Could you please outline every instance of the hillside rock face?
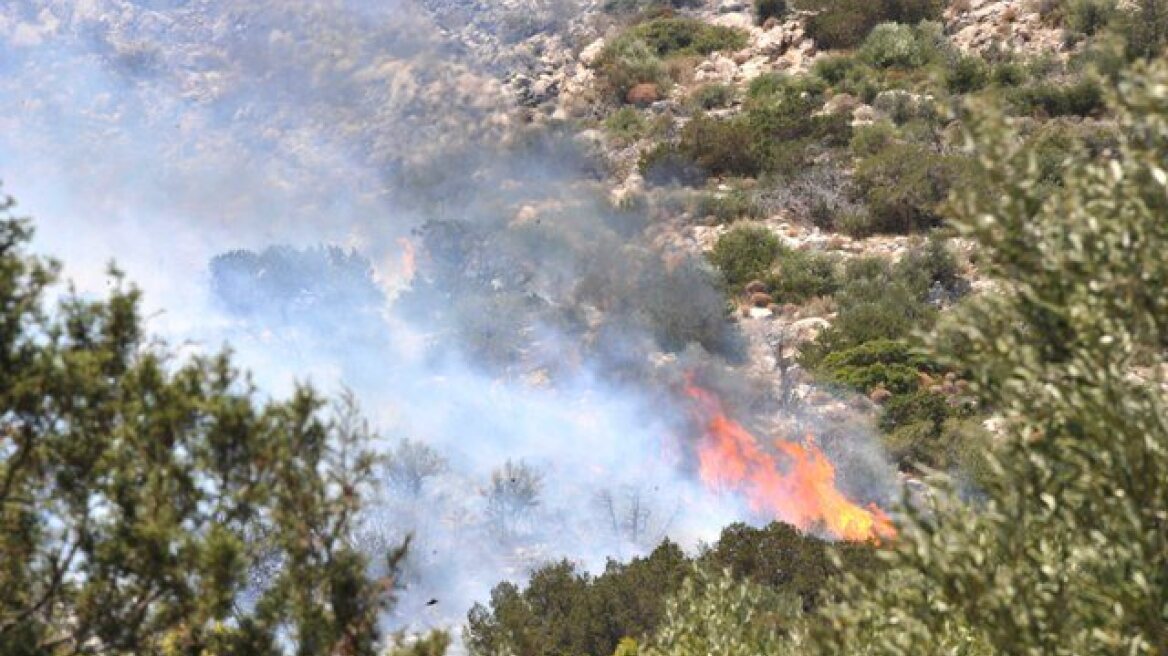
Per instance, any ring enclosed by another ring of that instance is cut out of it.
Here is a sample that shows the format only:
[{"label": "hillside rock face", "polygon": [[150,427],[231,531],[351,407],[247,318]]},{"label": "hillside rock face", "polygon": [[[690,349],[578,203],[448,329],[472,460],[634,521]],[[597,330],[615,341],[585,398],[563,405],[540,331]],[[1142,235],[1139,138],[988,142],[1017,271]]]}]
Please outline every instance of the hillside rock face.
[{"label": "hillside rock face", "polygon": [[966,2],[955,2],[946,10],[945,21],[946,29],[955,45],[964,50],[985,53],[995,50],[1021,53],[1027,55],[1036,55],[1065,53],[1071,50],[1065,30],[1047,25],[1037,9],[1037,3],[1026,0],[970,0]]}]

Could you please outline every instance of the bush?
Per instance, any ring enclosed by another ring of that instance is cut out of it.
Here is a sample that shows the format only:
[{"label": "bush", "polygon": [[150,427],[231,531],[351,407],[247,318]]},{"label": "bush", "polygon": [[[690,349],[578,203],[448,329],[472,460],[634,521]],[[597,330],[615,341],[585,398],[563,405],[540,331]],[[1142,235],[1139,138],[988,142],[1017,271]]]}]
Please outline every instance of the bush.
[{"label": "bush", "polygon": [[1092,36],[1101,31],[1109,25],[1116,12],[1116,0],[1071,0],[1067,5],[1065,22],[1068,29],[1081,34]]},{"label": "bush", "polygon": [[1034,156],[1038,171],[1037,177],[1041,184],[1054,185],[1061,184],[1067,172],[1066,163],[1069,159],[1085,155],[1089,157],[1099,157],[1105,150],[1112,150],[1119,145],[1114,130],[1106,128],[1097,128],[1081,123],[1070,122],[1066,120],[1047,121],[1033,134],[1029,136],[1027,142]]},{"label": "bush", "polygon": [[915,120],[936,121],[937,117],[937,107],[935,101],[929,97],[916,95],[904,90],[894,89],[879,92],[871,103],[874,108],[886,115],[897,125],[903,125]]},{"label": "bush", "polygon": [[[805,534],[786,524],[774,523],[762,529],[735,523],[725,528],[716,543],[692,558],[671,542],[664,542],[648,556],[623,563],[610,560],[600,576],[589,576],[565,561],[537,568],[524,588],[505,582],[492,589],[488,605],[477,605],[470,611],[464,639],[471,654],[614,654],[654,653],[652,649],[637,652],[637,642],[652,638],[657,647],[670,647],[672,630],[706,612],[677,614],[666,602],[695,571],[722,571],[730,580],[725,583],[744,582],[764,591],[768,598],[789,598],[792,615],[816,609],[825,601],[827,585],[844,571],[879,567],[872,546],[863,544],[831,544]],[[695,593],[691,580],[687,594]],[[733,585],[723,585],[722,590],[733,589]]]},{"label": "bush", "polygon": [[813,74],[831,85],[839,85],[852,76],[857,70],[862,69],[862,65],[853,57],[848,55],[827,55],[815,59],[812,70]]},{"label": "bush", "polygon": [[946,87],[953,94],[967,94],[981,90],[989,84],[991,76],[991,70],[987,62],[979,56],[972,54],[960,56],[947,71],[946,78]]},{"label": "bush", "polygon": [[991,79],[994,84],[1000,87],[1007,88],[1017,87],[1025,83],[1029,77],[1025,67],[1014,61],[1004,61],[993,67],[991,74]]},{"label": "bush", "polygon": [[923,300],[927,298],[929,289],[936,283],[948,290],[961,290],[966,284],[959,276],[959,269],[957,261],[944,239],[937,237],[935,232],[923,245],[909,250],[894,267],[894,276],[905,283]]},{"label": "bush", "polygon": [[605,121],[605,127],[612,136],[627,141],[635,141],[644,135],[648,126],[643,116],[633,107],[623,107],[609,116]]},{"label": "bush", "polygon": [[708,175],[756,176],[762,171],[763,163],[759,156],[757,139],[751,125],[742,117],[720,120],[699,113],[681,130],[679,148]]},{"label": "bush", "polygon": [[760,25],[764,24],[767,20],[772,18],[779,19],[783,18],[788,12],[789,8],[786,0],[754,0],[754,5],[756,18],[756,22]]},{"label": "bush", "polygon": [[855,172],[855,184],[858,198],[867,204],[868,214],[866,223],[850,227],[853,233],[861,235],[875,233],[906,233],[923,230],[939,225],[941,218],[937,209],[959,177],[959,159],[940,155],[914,144],[902,144],[898,143],[860,162]]},{"label": "bush", "polygon": [[858,58],[877,68],[917,68],[927,64],[932,55],[928,46],[913,27],[895,23],[884,23],[875,27],[863,43],[858,52]]},{"label": "bush", "polygon": [[858,46],[873,28],[882,21],[881,16],[880,2],[855,2],[851,0],[803,0],[797,4],[800,8],[819,11],[806,21],[806,31],[820,49],[837,49],[852,48]]},{"label": "bush", "polygon": [[864,394],[879,386],[897,395],[910,394],[917,390],[919,383],[918,371],[935,371],[937,366],[923,357],[913,353],[903,341],[880,339],[867,342],[851,348],[831,353],[825,356],[818,370],[825,380],[848,387]]},{"label": "bush", "polygon": [[811,344],[805,345],[800,355],[800,361],[806,369],[816,370],[829,354],[847,350],[876,340],[900,340],[908,338],[914,330],[924,330],[933,325],[937,311],[925,302],[926,295],[918,277],[905,275],[903,270],[894,267],[882,257],[860,257],[846,262],[840,288],[835,295],[838,313],[834,323]]},{"label": "bush", "polygon": [[1090,116],[1103,110],[1105,105],[1102,87],[1093,79],[1083,79],[1073,84],[1063,85],[1045,82],[1016,89],[1007,97],[1015,113],[1022,114],[1040,114],[1048,117],[1071,116]]},{"label": "bush", "polygon": [[736,96],[736,90],[732,86],[719,83],[712,83],[701,86],[692,93],[690,101],[693,106],[700,110],[708,110],[729,106]]},{"label": "bush", "polygon": [[699,218],[713,217],[717,223],[728,223],[740,219],[759,219],[764,217],[765,213],[751,195],[741,189],[722,194],[708,194],[701,197],[698,202],[696,209],[696,213]]},{"label": "bush", "polygon": [[855,128],[849,146],[854,156],[861,158],[874,155],[885,150],[897,141],[898,133],[896,126],[888,121],[881,121]]},{"label": "bush", "polygon": [[645,290],[644,297],[637,301],[635,309],[649,334],[653,335],[661,349],[670,352],[679,352],[694,344],[700,345],[706,352],[734,359],[740,356],[739,335],[726,320],[728,310],[725,298],[718,288],[715,274],[700,259],[694,258],[670,269],[648,266],[636,280],[636,289]]},{"label": "bush", "polygon": [[1118,21],[1117,32],[1126,38],[1126,53],[1130,59],[1153,59],[1164,55],[1168,42],[1168,0],[1136,0],[1134,8],[1123,13]]},{"label": "bush", "polygon": [[670,185],[697,185],[703,183],[708,173],[697,163],[692,155],[675,144],[659,143],[640,157],[638,167],[647,184],[659,186]]},{"label": "bush", "polygon": [[823,630],[814,634],[815,654],[915,654],[970,653],[943,645],[955,639],[982,644],[981,654],[1164,654],[1168,649],[1163,612],[1168,599],[1168,540],[1162,511],[1168,495],[1168,436],[1163,420],[1166,410],[1160,375],[1137,377],[1131,373],[1168,342],[1168,303],[1163,162],[1168,144],[1163,118],[1168,115],[1168,68],[1162,60],[1125,73],[1111,106],[1124,130],[1119,149],[1104,162],[1077,155],[1063,186],[1054,189],[1038,184],[1026,144],[1010,123],[996,118],[979,125],[972,136],[994,194],[967,194],[953,206],[952,220],[977,244],[982,271],[1001,284],[1002,292],[967,305],[945,326],[939,346],[971,373],[976,390],[1007,420],[995,440],[993,468],[978,487],[978,499],[971,503],[958,485],[944,485],[931,495],[927,511],[902,515],[898,539],[883,555],[891,569],[847,583]]},{"label": "bush", "polygon": [[831,254],[815,251],[791,250],[783,253],[779,260],[777,271],[767,279],[768,287],[775,298],[782,302],[803,303],[813,298],[830,296],[838,290],[840,282],[840,257]]},{"label": "bush", "polygon": [[951,415],[948,400],[944,395],[926,390],[922,390],[912,394],[893,397],[885,407],[879,423],[881,429],[889,433],[901,427],[922,422],[927,423],[935,436],[940,434],[941,425]]},{"label": "bush", "polygon": [[921,21],[940,19],[945,5],[944,0],[870,0],[863,2],[852,0],[798,0],[796,7],[818,12],[807,21],[807,33],[814,39],[818,47],[825,49],[852,48],[861,44],[876,25],[886,22],[915,24]]},{"label": "bush", "polygon": [[776,103],[794,103],[806,108],[806,113],[810,114],[821,103],[826,87],[822,81],[813,76],[794,76],[784,73],[771,72],[761,75],[753,79],[748,86],[747,95],[753,107]]},{"label": "bush", "polygon": [[747,42],[747,34],[740,30],[711,24],[696,19],[673,17],[666,17],[643,22],[631,28],[622,38],[628,38],[644,42],[658,57],[665,57],[681,55],[707,55],[718,50],[735,50],[743,48]]},{"label": "bush", "polygon": [[639,84],[655,84],[662,89],[668,84],[669,80],[662,62],[649,46],[642,41],[625,35],[606,45],[597,60],[596,65],[597,74],[603,81],[604,88],[615,101],[623,103],[630,89]]},{"label": "bush", "polygon": [[752,84],[747,112],[728,119],[715,119],[699,113],[683,127],[676,144],[657,146],[642,157],[639,168],[651,184],[674,182],[695,184],[703,179],[703,174],[754,177],[767,172],[792,173],[806,164],[809,150],[814,144],[845,145],[851,134],[849,117],[840,115],[813,115],[821,104],[812,91],[822,86],[781,76],[764,76]]},{"label": "bush", "polygon": [[710,261],[722,274],[724,280],[732,289],[737,289],[749,281],[763,277],[768,272],[783,249],[779,239],[766,228],[754,226],[741,226],[733,229],[720,237],[709,256]]}]

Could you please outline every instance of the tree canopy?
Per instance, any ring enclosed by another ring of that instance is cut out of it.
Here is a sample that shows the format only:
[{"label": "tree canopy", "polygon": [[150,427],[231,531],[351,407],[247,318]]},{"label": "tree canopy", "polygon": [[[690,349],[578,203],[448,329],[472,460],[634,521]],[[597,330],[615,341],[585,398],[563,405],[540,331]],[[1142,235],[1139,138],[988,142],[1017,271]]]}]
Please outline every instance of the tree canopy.
[{"label": "tree canopy", "polygon": [[331,406],[311,388],[301,387],[286,401],[263,400],[226,354],[182,360],[147,337],[139,311],[139,294],[115,272],[108,297],[93,300],[61,287],[59,265],[27,253],[31,224],[13,216],[9,200],[0,214],[0,555],[0,653],[13,656],[72,654],[372,654],[377,647],[377,615],[390,600],[393,567],[403,550],[382,555],[384,562],[372,563],[348,541],[375,459],[365,448],[371,435],[350,397]]}]

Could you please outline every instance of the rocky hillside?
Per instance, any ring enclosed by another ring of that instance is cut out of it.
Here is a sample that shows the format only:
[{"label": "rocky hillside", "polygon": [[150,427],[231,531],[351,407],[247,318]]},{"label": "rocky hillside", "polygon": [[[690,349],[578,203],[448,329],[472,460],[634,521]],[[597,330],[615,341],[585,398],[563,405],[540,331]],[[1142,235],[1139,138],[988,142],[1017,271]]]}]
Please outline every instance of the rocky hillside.
[{"label": "rocky hillside", "polygon": [[[1099,88],[1083,71],[1104,58],[1092,37],[1103,28],[1050,3],[1018,0],[907,3],[913,16],[872,16],[828,2],[794,2],[769,16],[758,16],[754,4],[735,0],[664,3],[581,3],[567,20],[546,20],[560,3],[523,6],[534,33],[506,32],[508,5],[494,21],[471,21],[449,31],[452,37],[484,54],[498,69],[525,125],[571,125],[581,146],[604,163],[604,181],[613,207],[643,207],[652,218],[641,237],[666,262],[697,256],[712,260],[751,346],[750,369],[783,403],[774,420],[807,424],[869,422],[880,425],[895,457],[951,467],[964,457],[952,436],[981,430],[955,375],[929,363],[911,363],[885,346],[931,324],[936,313],[983,287],[971,246],[945,231],[939,208],[951,190],[958,190],[974,176],[972,155],[961,150],[962,107],[973,99],[995,100],[1043,146],[1052,183],[1057,183],[1059,157],[1078,142],[1102,152],[1111,140]],[[901,372],[895,380],[866,368],[876,361]],[[860,31],[838,29],[838,22],[872,21]]]}]

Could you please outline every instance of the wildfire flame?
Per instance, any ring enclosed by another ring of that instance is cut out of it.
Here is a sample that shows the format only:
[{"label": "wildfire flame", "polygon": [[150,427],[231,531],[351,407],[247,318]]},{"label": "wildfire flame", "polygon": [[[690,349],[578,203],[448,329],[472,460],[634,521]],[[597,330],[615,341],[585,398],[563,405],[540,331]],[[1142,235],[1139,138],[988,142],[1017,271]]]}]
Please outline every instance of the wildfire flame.
[{"label": "wildfire flame", "polygon": [[835,487],[835,468],[809,435],[805,445],[780,439],[773,442],[777,452],[786,458],[782,467],[777,457],[764,449],[751,433],[725,414],[720,399],[713,393],[694,384],[691,377],[685,392],[695,403],[695,413],[705,425],[706,433],[698,448],[699,475],[705,484],[715,489],[736,491],[744,495],[753,510],[770,515],[803,530],[822,529],[839,539],[858,541],[889,539],[895,537],[896,531],[887,515],[874,504],[862,507],[854,503]]}]

